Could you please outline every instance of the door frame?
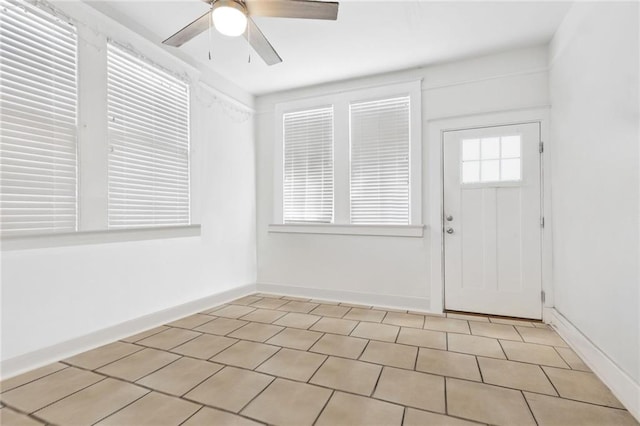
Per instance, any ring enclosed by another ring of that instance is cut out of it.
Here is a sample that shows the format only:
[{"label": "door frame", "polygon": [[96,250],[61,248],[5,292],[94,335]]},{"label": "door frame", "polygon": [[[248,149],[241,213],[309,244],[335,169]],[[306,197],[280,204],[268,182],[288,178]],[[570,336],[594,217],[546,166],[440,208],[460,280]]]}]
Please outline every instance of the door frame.
[{"label": "door frame", "polygon": [[544,225],[541,229],[541,264],[542,290],[546,296],[541,308],[553,307],[552,252],[552,228],[550,188],[545,183],[550,181],[550,152],[552,148],[549,142],[549,107],[536,108],[476,114],[431,120],[426,121],[428,129],[428,162],[425,186],[429,192],[428,200],[429,228],[431,255],[431,273],[430,310],[435,313],[444,313],[445,290],[444,285],[444,196],[443,178],[444,168],[444,136],[446,132],[498,126],[515,125],[529,123],[538,123],[540,127],[540,139],[544,144],[544,151],[541,155],[540,161],[541,173],[541,211],[545,221]]}]

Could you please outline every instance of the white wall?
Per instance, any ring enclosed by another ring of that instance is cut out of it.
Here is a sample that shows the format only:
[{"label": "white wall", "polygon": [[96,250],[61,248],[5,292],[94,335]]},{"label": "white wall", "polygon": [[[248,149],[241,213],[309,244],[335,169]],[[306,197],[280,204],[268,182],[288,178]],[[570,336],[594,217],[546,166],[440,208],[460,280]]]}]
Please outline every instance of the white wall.
[{"label": "white wall", "polygon": [[638,3],[600,2],[575,4],[550,44],[550,87],[552,102],[552,204],[554,247],[553,264],[555,308],[636,382],[640,384],[639,251],[639,93],[639,62]]},{"label": "white wall", "polygon": [[[205,88],[206,84],[194,81],[192,109],[192,150],[194,217],[201,225],[201,236],[18,250],[5,250],[1,253],[2,311],[2,365],[16,365],[12,361],[49,347],[147,315],[256,282],[255,223],[255,182],[253,121],[245,108],[235,105],[220,94]],[[155,60],[174,68],[182,67],[198,79],[198,72],[190,65],[176,60],[158,47],[80,3],[68,3],[65,7],[67,13],[89,24],[90,29],[79,24],[81,50],[89,45],[94,55],[104,54],[105,38],[103,33],[93,33],[93,27],[132,46]],[[103,149],[106,120],[85,121],[93,107],[85,105],[81,119],[82,132],[80,143],[95,149]],[[222,90],[231,84],[215,76],[202,74],[199,81],[218,81]],[[99,83],[85,90],[103,91]]]},{"label": "white wall", "polygon": [[[338,297],[354,301],[427,310],[431,308],[431,241],[433,233],[440,230],[429,228],[429,220],[435,207],[429,203],[431,182],[428,171],[430,144],[439,144],[438,138],[429,139],[428,125],[434,120],[452,117],[548,106],[547,47],[536,47],[419,69],[269,95],[256,99],[257,201],[258,287],[321,297]],[[424,238],[268,233],[268,225],[273,222],[273,179],[274,147],[275,124],[274,112],[275,104],[314,96],[419,78],[423,80],[423,191],[423,222],[427,227]]]}]

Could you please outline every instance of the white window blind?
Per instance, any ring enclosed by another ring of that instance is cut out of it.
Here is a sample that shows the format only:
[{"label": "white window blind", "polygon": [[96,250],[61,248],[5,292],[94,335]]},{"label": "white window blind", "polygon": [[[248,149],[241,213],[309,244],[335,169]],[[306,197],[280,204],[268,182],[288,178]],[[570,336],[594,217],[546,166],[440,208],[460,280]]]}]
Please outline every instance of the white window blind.
[{"label": "white window blind", "polygon": [[284,223],[332,223],[333,216],[333,107],[328,107],[283,114],[284,150]]},{"label": "white window blind", "polygon": [[113,228],[183,225],[190,223],[189,105],[189,88],[187,83],[110,43],[108,47],[108,106],[110,151],[108,159],[108,225]]},{"label": "white window blind", "polygon": [[0,233],[7,235],[76,231],[76,111],[77,93],[76,68],[76,33],[74,27],[43,10],[24,2],[13,0],[0,0],[0,158]]},{"label": "white window blind", "polygon": [[350,214],[352,224],[409,224],[410,195],[410,98],[406,96],[369,102],[354,103],[350,104],[351,152]]}]

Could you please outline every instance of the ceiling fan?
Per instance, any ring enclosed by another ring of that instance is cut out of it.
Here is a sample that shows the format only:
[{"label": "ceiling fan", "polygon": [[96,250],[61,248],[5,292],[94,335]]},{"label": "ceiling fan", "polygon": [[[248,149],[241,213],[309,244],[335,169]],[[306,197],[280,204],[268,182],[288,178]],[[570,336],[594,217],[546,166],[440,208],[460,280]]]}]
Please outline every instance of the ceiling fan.
[{"label": "ceiling fan", "polygon": [[268,17],[337,20],[339,2],[304,0],[203,0],[212,5],[210,10],[165,40],[163,44],[178,47],[210,28],[212,21],[214,27],[222,34],[229,36],[238,36],[243,35],[254,49],[269,66],[282,62],[281,58],[257,26],[251,17]]}]

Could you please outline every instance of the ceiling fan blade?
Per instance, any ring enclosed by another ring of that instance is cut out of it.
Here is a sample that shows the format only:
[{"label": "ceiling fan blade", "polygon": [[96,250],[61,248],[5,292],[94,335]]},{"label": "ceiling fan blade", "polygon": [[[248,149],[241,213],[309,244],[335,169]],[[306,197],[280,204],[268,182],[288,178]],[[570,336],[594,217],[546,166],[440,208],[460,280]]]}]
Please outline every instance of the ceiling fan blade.
[{"label": "ceiling fan blade", "polygon": [[185,43],[208,29],[210,25],[210,11],[207,11],[206,13],[177,32],[162,42],[164,44],[175,47],[179,47]]},{"label": "ceiling fan blade", "polygon": [[303,0],[245,0],[246,7],[251,16],[279,17],[286,18],[316,19],[333,20],[337,19],[339,3],[338,2]]},{"label": "ceiling fan blade", "polygon": [[282,62],[282,60],[278,54],[252,19],[248,19],[247,29],[244,34],[245,37],[253,48],[265,62],[268,65],[273,65]]}]

